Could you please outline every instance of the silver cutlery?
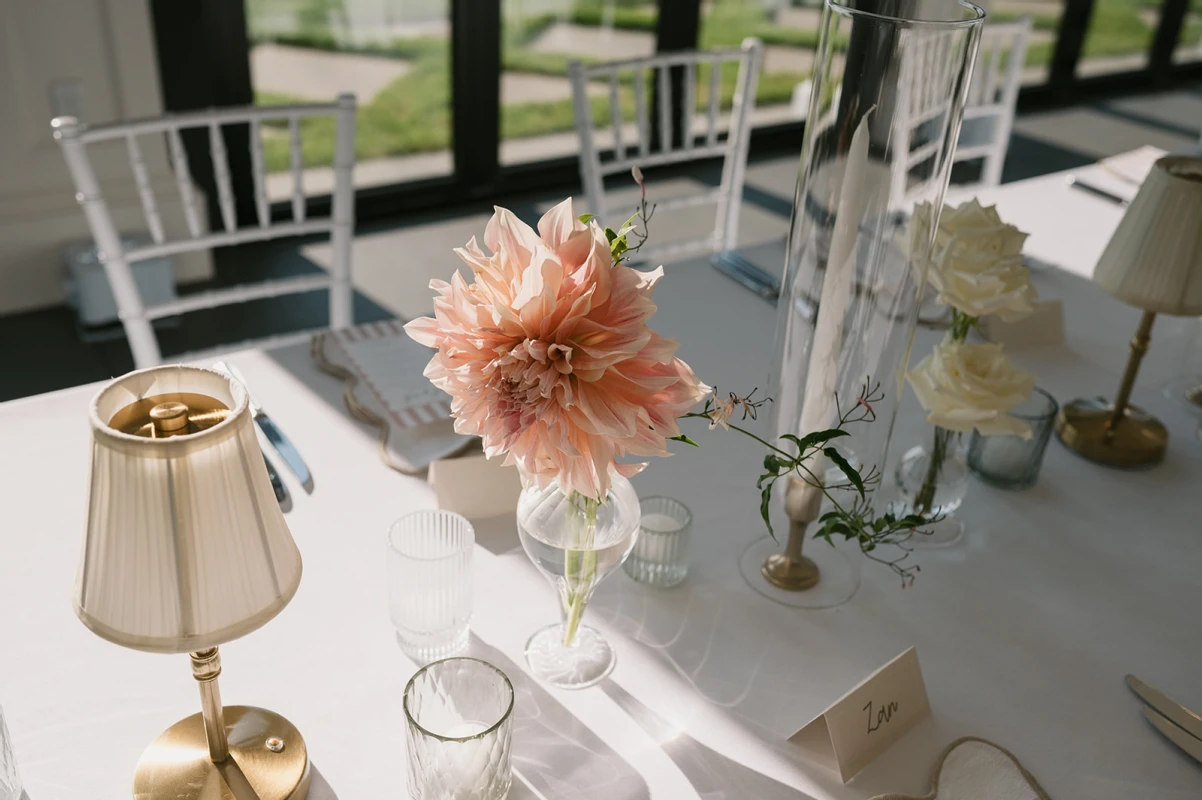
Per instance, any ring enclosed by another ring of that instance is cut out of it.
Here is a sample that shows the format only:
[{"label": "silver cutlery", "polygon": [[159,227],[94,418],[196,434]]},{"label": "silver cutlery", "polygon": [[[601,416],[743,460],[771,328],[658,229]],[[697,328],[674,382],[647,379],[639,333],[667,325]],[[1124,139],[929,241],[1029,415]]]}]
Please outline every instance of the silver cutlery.
[{"label": "silver cutlery", "polygon": [[1074,176],[1070,176],[1067,181],[1067,185],[1071,188],[1084,192],[1113,203],[1125,208],[1129,205],[1129,200],[1121,196],[1096,186],[1090,183],[1085,182]]},{"label": "silver cutlery", "polygon": [[264,460],[272,487],[274,493],[278,503],[283,507],[287,506],[289,502],[289,495],[286,487],[279,475],[265,453],[263,453]]},{"label": "silver cutlery", "polygon": [[1128,674],[1125,678],[1128,687],[1147,704],[1143,710],[1146,718],[1158,731],[1181,749],[1202,764],[1202,718],[1193,712],[1169,698],[1161,692],[1132,675]]},{"label": "silver cutlery", "polygon": [[237,368],[222,361],[217,361],[213,368],[237,379],[247,390],[250,408],[254,421],[269,442],[296,476],[307,493],[312,493],[314,485],[312,475],[303,459],[293,443],[264,411],[257,401],[246,380]]},{"label": "silver cutlery", "polygon": [[716,269],[739,283],[765,300],[775,304],[779,294],[779,283],[775,277],[761,269],[736,252],[727,251],[714,256],[712,263]]}]

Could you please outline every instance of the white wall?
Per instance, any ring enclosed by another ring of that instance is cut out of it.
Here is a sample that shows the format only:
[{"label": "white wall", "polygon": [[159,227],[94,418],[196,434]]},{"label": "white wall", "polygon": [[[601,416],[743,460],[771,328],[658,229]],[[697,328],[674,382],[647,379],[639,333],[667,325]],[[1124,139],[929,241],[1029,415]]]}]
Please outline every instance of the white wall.
[{"label": "white wall", "polygon": [[[81,91],[83,120],[92,123],[163,113],[149,5],[145,0],[0,0],[0,314],[61,303],[64,297],[61,247],[66,241],[91,240],[61,154],[50,133],[49,121],[55,113],[50,90],[55,81],[78,80]],[[125,148],[120,142],[93,148],[93,158],[103,191],[123,231],[146,230]],[[148,137],[140,140],[169,235],[185,231],[175,183],[160,139]],[[187,281],[211,276],[213,270],[208,252],[175,258],[177,277]]]}]

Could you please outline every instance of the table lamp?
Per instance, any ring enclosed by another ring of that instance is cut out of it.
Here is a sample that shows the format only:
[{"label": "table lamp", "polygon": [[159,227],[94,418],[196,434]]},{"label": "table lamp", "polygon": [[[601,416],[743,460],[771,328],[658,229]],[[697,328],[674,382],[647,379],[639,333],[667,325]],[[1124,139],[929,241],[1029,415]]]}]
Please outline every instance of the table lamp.
[{"label": "table lamp", "polygon": [[1094,281],[1114,297],[1145,311],[1130,347],[1130,355],[1113,405],[1101,398],[1079,399],[1066,405],[1058,417],[1056,429],[1061,442],[1084,458],[1109,466],[1131,468],[1150,467],[1162,461],[1169,436],[1161,421],[1128,402],[1138,369],[1149,343],[1152,324],[1157,313],[1187,316],[1202,315],[1202,158],[1168,155],[1155,163],[1110,240],[1095,269]]},{"label": "table lamp", "polygon": [[75,611],[84,624],[97,635],[122,646],[155,653],[191,653],[192,674],[199,683],[202,711],[170,726],[144,753],[135,772],[134,795],[139,800],[179,799],[214,800],[299,800],[307,794],[310,776],[306,745],[298,732],[285,718],[264,709],[239,706],[222,707],[217,682],[221,669],[217,646],[252,632],[276,616],[293,597],[301,577],[301,558],[275,499],[252,423],[247,392],[240,383],[216,371],[182,366],[164,366],[130,373],[110,383],[94,398],[90,411],[92,434],[90,490],[84,545],[75,588]]}]

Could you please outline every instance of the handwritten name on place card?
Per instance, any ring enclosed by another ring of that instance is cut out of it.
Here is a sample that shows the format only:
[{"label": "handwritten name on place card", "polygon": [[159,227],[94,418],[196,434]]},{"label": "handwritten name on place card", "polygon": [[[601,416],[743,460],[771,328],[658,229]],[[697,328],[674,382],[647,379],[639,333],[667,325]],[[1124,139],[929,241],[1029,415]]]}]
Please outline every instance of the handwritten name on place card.
[{"label": "handwritten name on place card", "polygon": [[931,712],[916,650],[911,647],[875,672],[834,703],[790,738],[837,772],[845,783],[861,771],[886,749]]}]

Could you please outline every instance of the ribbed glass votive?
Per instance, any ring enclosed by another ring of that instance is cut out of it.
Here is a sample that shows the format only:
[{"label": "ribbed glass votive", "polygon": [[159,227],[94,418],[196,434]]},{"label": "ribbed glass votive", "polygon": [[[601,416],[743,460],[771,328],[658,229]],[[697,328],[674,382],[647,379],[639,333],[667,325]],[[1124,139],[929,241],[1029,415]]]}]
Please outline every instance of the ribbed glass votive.
[{"label": "ribbed glass votive", "polygon": [[1047,444],[1054,429],[1059,407],[1057,402],[1048,392],[1036,387],[1030,399],[1007,413],[1031,425],[1033,436],[1028,440],[1015,436],[982,436],[974,431],[967,454],[967,466],[973,476],[994,487],[1014,491],[1025,490],[1035,485],[1040,471]]},{"label": "ribbed glass votive", "polygon": [[390,529],[388,561],[390,613],[402,651],[422,663],[459,653],[467,645],[473,598],[471,560],[474,543],[474,531],[468,519],[452,512],[439,510],[425,510],[412,513],[396,521]]},{"label": "ribbed glass votive", "polygon": [[640,499],[641,518],[640,529],[633,551],[624,564],[624,569],[629,576],[640,583],[661,588],[670,588],[682,582],[688,574],[688,553],[692,519],[690,510],[681,502],[668,497],[654,496]]}]

